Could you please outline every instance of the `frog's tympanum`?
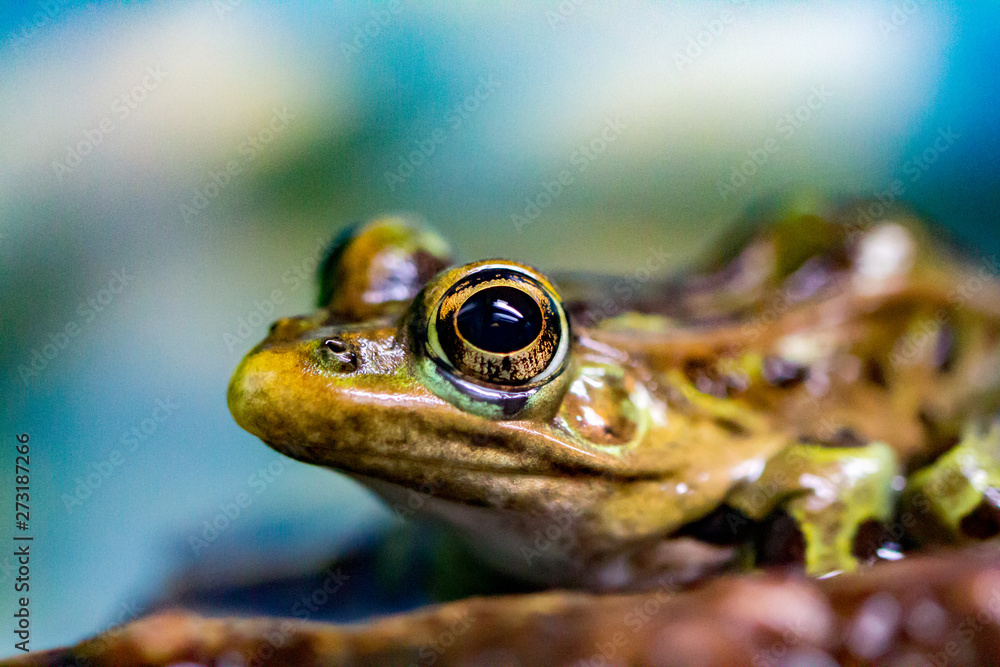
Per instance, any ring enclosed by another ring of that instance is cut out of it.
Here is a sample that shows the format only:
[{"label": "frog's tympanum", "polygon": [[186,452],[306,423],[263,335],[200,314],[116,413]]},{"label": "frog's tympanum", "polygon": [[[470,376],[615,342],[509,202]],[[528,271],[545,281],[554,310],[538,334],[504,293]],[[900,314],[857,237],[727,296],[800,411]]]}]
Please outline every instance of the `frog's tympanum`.
[{"label": "frog's tympanum", "polygon": [[860,207],[802,209],[789,205],[756,215],[728,248],[679,277],[551,275],[508,258],[453,265],[446,241],[413,220],[383,217],[340,235],[320,272],[320,308],[307,316],[281,319],[241,363],[231,382],[227,401],[237,422],[282,454],[347,473],[386,499],[449,523],[479,557],[497,569],[538,584],[604,590],[632,590],[689,581],[723,568],[793,562],[817,577],[855,569],[862,563],[897,558],[927,542],[966,543],[1000,534],[1000,431],[993,419],[1000,410],[1000,290],[992,263],[961,258],[902,209],[859,218]]}]

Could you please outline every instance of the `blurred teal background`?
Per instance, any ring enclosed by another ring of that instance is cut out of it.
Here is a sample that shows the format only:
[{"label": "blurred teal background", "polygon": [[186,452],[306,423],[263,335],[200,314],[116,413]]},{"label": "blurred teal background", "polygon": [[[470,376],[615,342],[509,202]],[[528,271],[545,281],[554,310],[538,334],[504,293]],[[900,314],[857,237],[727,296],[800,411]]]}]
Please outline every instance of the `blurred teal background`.
[{"label": "blurred teal background", "polygon": [[[228,571],[230,577],[308,570],[394,518],[359,487],[331,473],[283,460],[232,422],[225,403],[227,380],[241,356],[265,335],[270,320],[311,308],[313,269],[327,239],[347,222],[390,211],[416,211],[452,239],[462,258],[507,256],[550,269],[626,270],[644,263],[646,248],[667,244],[678,267],[717,236],[756,198],[800,186],[826,193],[887,196],[898,178],[906,200],[986,255],[1000,250],[1000,87],[997,80],[1000,7],[927,3],[707,3],[614,5],[586,0],[512,7],[398,2],[264,6],[236,0],[118,5],[45,0],[0,8],[0,464],[0,655],[12,654],[13,435],[30,433],[33,649],[77,640],[131,614],[183,571],[213,577],[237,547],[248,565]],[[191,543],[226,505],[245,492],[252,500],[205,549]],[[557,191],[550,185],[565,171],[573,181]]]}]

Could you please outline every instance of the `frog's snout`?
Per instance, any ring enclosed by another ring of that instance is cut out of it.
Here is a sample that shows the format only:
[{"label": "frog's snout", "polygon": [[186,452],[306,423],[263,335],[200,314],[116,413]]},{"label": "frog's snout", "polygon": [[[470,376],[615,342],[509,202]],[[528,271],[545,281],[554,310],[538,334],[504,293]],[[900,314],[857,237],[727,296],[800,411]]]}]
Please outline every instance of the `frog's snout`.
[{"label": "frog's snout", "polygon": [[235,421],[243,428],[275,447],[305,442],[342,443],[345,439],[345,428],[357,431],[356,424],[374,413],[382,414],[389,405],[394,411],[413,394],[413,387],[400,381],[400,369],[405,369],[405,354],[393,341],[393,329],[365,329],[317,325],[319,315],[279,319],[265,340],[246,355],[234,372],[228,388],[228,404]]},{"label": "frog's snout", "polygon": [[303,391],[296,381],[301,375],[300,354],[284,345],[263,345],[251,351],[241,362],[232,376],[227,393],[228,406],[235,420],[242,428],[267,441],[283,439],[295,430],[296,405],[301,408]]},{"label": "frog's snout", "polygon": [[227,402],[231,413],[237,423],[246,430],[261,437],[260,429],[254,427],[253,423],[255,415],[259,410],[260,397],[266,387],[265,383],[261,381],[263,377],[259,363],[259,353],[251,352],[243,359],[234,372],[229,384],[227,394]]}]

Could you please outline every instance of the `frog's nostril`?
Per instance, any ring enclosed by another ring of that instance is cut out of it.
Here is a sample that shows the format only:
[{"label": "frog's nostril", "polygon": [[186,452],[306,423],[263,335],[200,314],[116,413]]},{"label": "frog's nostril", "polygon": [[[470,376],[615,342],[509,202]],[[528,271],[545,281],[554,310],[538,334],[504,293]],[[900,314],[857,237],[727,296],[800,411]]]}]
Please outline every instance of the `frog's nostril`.
[{"label": "frog's nostril", "polygon": [[347,351],[347,346],[344,342],[334,338],[325,340],[324,345],[327,349],[335,354],[341,354]]},{"label": "frog's nostril", "polygon": [[350,372],[356,369],[357,365],[356,355],[351,347],[344,341],[337,338],[328,338],[323,342],[322,347],[328,360],[341,372]]}]

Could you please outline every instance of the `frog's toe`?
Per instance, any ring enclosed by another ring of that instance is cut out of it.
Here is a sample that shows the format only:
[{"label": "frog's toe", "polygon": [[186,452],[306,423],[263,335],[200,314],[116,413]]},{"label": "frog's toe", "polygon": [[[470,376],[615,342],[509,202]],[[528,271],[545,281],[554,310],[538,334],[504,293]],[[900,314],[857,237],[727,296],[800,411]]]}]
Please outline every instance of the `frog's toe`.
[{"label": "frog's toe", "polygon": [[883,443],[874,442],[856,446],[832,446],[814,443],[796,443],[786,448],[781,455],[768,462],[759,478],[731,493],[728,502],[752,518],[762,521],[763,529],[757,539],[758,559],[764,563],[801,561],[810,575],[819,576],[855,569],[860,559],[872,557],[889,535],[883,527],[892,517],[897,485],[898,467],[893,450]]},{"label": "frog's toe", "polygon": [[903,499],[900,520],[914,539],[920,543],[937,542],[965,543],[994,538],[1000,535],[1000,418],[985,427],[971,424],[966,428],[960,441],[932,464],[914,473],[909,479]]}]

